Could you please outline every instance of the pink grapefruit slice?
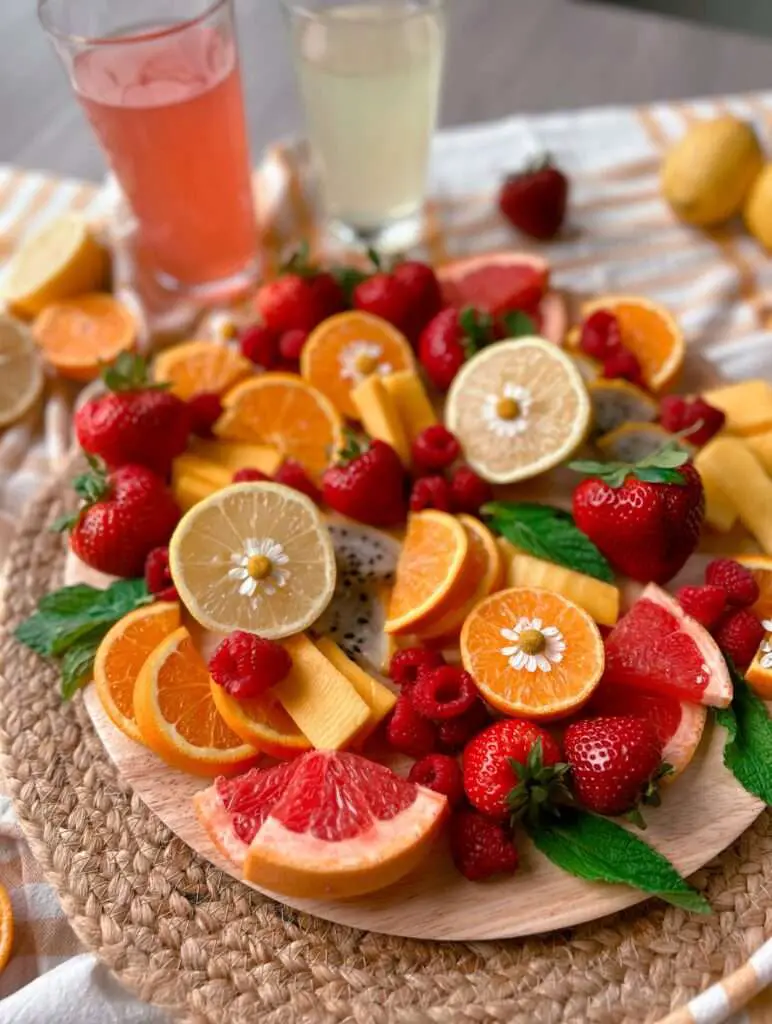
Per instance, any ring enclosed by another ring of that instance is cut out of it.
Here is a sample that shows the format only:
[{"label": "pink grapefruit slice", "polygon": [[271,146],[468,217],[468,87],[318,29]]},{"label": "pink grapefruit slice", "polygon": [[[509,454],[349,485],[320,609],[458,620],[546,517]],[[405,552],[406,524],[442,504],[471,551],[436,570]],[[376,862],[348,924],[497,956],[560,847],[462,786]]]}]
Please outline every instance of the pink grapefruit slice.
[{"label": "pink grapefruit slice", "polygon": [[276,893],[299,898],[346,898],[366,894],[391,885],[415,868],[429,851],[448,809],[446,797],[397,776],[388,768],[360,756],[347,752],[310,751],[296,760],[269,769],[255,769],[236,779],[217,779],[214,785],[194,796],[195,813],[217,847],[239,867],[248,881]]},{"label": "pink grapefruit slice", "polygon": [[638,600],[615,627],[605,641],[606,653],[604,683],[632,687],[646,691],[673,695],[689,701],[715,707],[727,707],[732,699],[732,685],[726,663],[716,643],[704,627],[686,614],[674,598],[654,584],[649,584]]}]

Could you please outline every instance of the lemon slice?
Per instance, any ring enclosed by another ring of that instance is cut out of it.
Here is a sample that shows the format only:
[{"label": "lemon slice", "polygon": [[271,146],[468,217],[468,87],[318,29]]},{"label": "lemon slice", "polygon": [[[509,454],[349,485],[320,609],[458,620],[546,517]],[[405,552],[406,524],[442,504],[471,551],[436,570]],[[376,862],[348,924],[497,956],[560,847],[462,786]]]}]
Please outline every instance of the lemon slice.
[{"label": "lemon slice", "polygon": [[170,570],[180,598],[192,616],[204,627],[219,632],[243,630],[276,640],[305,630],[322,614],[332,598],[336,575],[335,555],[330,535],[314,503],[301,493],[279,484],[261,482],[232,485],[213,494],[190,509],[178,524],[170,543]]},{"label": "lemon slice", "polygon": [[22,417],[38,399],[43,386],[43,372],[37,348],[28,330],[19,322],[8,316],[0,315],[0,427],[5,427]]},{"label": "lemon slice", "polygon": [[101,290],[107,276],[108,258],[106,252],[92,234],[84,217],[78,214],[70,213],[56,218],[25,240],[12,258],[2,288],[2,295],[12,312],[26,319],[32,319],[49,304],[84,294]]},{"label": "lemon slice", "polygon": [[482,350],[464,365],[454,380],[449,393],[445,413],[446,425],[460,440],[467,462],[482,476],[492,483],[508,483],[531,478],[554,467],[573,453],[586,437],[591,417],[591,406],[586,387],[573,360],[553,344],[538,336],[498,342]]}]

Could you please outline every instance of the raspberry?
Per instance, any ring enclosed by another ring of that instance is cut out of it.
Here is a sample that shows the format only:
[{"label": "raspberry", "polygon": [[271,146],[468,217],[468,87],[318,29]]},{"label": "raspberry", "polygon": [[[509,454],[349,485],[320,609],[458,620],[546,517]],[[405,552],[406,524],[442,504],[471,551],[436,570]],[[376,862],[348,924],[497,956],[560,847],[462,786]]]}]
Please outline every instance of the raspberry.
[{"label": "raspberry", "polygon": [[600,309],[590,315],[583,323],[581,329],[580,349],[590,357],[604,361],[615,351],[621,347],[622,343],[621,331],[618,320],[614,314],[607,310]]},{"label": "raspberry", "polygon": [[459,751],[480,731],[492,721],[485,705],[482,700],[478,699],[469,710],[460,716],[438,723],[438,736],[440,747],[445,752],[455,753]]},{"label": "raspberry", "polygon": [[478,881],[499,873],[514,872],[518,865],[518,853],[506,828],[497,822],[471,810],[459,810],[452,818],[450,828],[450,843],[453,860],[459,872],[471,881]]},{"label": "raspberry", "polygon": [[274,642],[243,631],[235,631],[219,644],[209,663],[209,669],[213,679],[231,696],[238,700],[257,698],[269,688],[283,680],[292,668],[292,660],[286,649]]},{"label": "raspberry", "polygon": [[212,428],[222,413],[222,406],[219,396],[212,392],[201,392],[188,400],[187,405],[191,427],[191,431],[199,437],[212,438]]},{"label": "raspberry", "polygon": [[319,506],[322,502],[322,496],[320,491],[309,477],[302,465],[294,459],[286,459],[274,476],[275,481],[303,493]]},{"label": "raspberry", "polygon": [[629,350],[620,346],[615,350],[604,360],[602,376],[607,379],[623,379],[639,386],[644,386],[642,375],[641,366],[636,356]]},{"label": "raspberry", "polygon": [[409,772],[408,779],[415,783],[426,787],[446,796],[451,808],[458,806],[464,798],[463,775],[460,767],[456,759],[444,754],[430,754],[414,764]]},{"label": "raspberry", "polygon": [[167,546],[153,548],[149,553],[145,561],[144,574],[145,581],[148,592],[158,601],[178,601],[179,597],[173,582],[169,565],[169,552]]},{"label": "raspberry", "polygon": [[255,324],[245,328],[239,336],[239,343],[242,354],[253,363],[267,370],[274,369],[279,359],[279,340],[274,331],[264,326]]},{"label": "raspberry", "polygon": [[259,482],[270,481],[271,479],[268,475],[258,469],[246,467],[235,472],[232,479],[232,483],[247,482]]},{"label": "raspberry", "polygon": [[418,759],[425,757],[436,749],[437,737],[434,725],[418,714],[409,698],[404,695],[399,697],[386,727],[386,737],[389,743],[396,751]]},{"label": "raspberry", "polygon": [[414,484],[410,495],[409,504],[410,511],[419,512],[428,509],[436,509],[449,513],[451,506],[451,488],[445,479],[438,475],[420,477]]},{"label": "raspberry", "polygon": [[426,428],[415,438],[412,444],[412,459],[417,471],[428,473],[435,472],[448,468],[461,455],[461,447],[455,436],[442,425],[438,424]]},{"label": "raspberry", "polygon": [[730,657],[738,669],[743,671],[749,666],[766,634],[763,626],[756,616],[746,608],[728,612],[718,623],[714,631],[714,637],[724,654]]},{"label": "raspberry", "polygon": [[710,585],[703,586],[686,586],[679,589],[676,594],[677,599],[686,613],[699,622],[709,630],[714,627],[726,609],[727,600],[726,594],[721,587]]},{"label": "raspberry", "polygon": [[705,577],[706,583],[721,588],[724,592],[728,603],[736,607],[746,607],[754,604],[759,598],[759,587],[751,571],[733,560],[724,558],[714,560],[706,567]]},{"label": "raspberry", "polygon": [[726,417],[724,412],[712,406],[701,397],[687,398],[675,395],[664,397],[660,403],[660,424],[673,433],[682,433],[685,440],[694,445],[700,446],[705,444],[723,427]]},{"label": "raspberry", "polygon": [[412,647],[395,652],[390,661],[388,673],[393,682],[406,692],[414,685],[421,669],[433,669],[445,665],[445,659],[440,652],[420,647]]},{"label": "raspberry", "polygon": [[470,674],[456,667],[446,665],[435,669],[424,669],[419,672],[417,680],[410,692],[410,698],[417,712],[425,718],[437,722],[459,717],[470,710],[478,698],[478,692]]},{"label": "raspberry", "polygon": [[492,500],[493,494],[491,486],[467,466],[460,466],[453,473],[451,481],[451,496],[453,511],[459,513],[465,513],[473,515],[479,515],[481,506]]},{"label": "raspberry", "polygon": [[300,359],[303,348],[308,337],[308,332],[298,329],[293,329],[282,334],[279,343],[279,351],[282,359],[290,363],[297,363]]}]

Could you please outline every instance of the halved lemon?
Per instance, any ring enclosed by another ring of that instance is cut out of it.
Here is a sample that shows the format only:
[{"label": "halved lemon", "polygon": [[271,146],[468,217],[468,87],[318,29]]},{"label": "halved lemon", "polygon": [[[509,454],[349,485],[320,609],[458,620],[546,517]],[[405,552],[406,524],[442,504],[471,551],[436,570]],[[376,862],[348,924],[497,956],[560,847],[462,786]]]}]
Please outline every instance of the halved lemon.
[{"label": "halved lemon", "polygon": [[322,614],[332,598],[336,576],[335,554],[330,535],[315,504],[302,493],[278,483],[241,483],[219,490],[194,506],[182,517],[170,541],[170,569],[181,600],[193,617],[206,628],[219,632],[243,630],[276,640],[305,630]]},{"label": "halved lemon", "polygon": [[528,337],[496,343],[484,349],[464,365],[454,380],[449,393],[445,411],[446,425],[459,439],[468,462],[481,476],[493,483],[510,483],[531,478],[552,468],[572,455],[585,439],[591,419],[591,406],[586,386],[573,360],[553,344],[539,337]]},{"label": "halved lemon", "polygon": [[21,323],[8,316],[0,315],[0,427],[5,427],[22,417],[36,402],[43,388],[43,371],[38,351],[30,333]]}]

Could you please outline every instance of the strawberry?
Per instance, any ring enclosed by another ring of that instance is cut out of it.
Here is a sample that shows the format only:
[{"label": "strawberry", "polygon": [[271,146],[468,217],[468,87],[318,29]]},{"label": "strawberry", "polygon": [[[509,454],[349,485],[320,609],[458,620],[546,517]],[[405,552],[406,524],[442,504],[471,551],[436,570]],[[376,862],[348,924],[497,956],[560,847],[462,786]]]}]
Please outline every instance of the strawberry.
[{"label": "strawberry", "polygon": [[308,260],[308,246],[301,246],[284,267],[279,277],[261,286],[255,300],[265,326],[279,336],[294,330],[309,332],[324,320],[345,308],[345,299],[343,291],[333,275],[322,271]]},{"label": "strawberry", "polygon": [[440,391],[447,391],[463,363],[482,347],[494,341],[493,321],[489,314],[483,313],[470,306],[460,311],[451,308],[441,311],[427,325],[421,333],[418,345],[418,358],[431,381]]},{"label": "strawberry", "polygon": [[148,592],[158,601],[179,601],[179,596],[174,585],[169,564],[169,554],[167,546],[161,546],[151,550],[146,559],[144,567],[144,578]]},{"label": "strawberry", "polygon": [[572,463],[570,467],[589,476],[573,492],[573,512],[576,523],[618,570],[639,581],[665,583],[678,573],[697,546],[704,517],[705,501],[700,476],[684,451],[672,443],[636,464],[581,462]]},{"label": "strawberry", "polygon": [[325,503],[334,510],[366,524],[383,527],[395,526],[404,522],[407,511],[405,497],[406,477],[401,461],[392,447],[381,440],[370,440],[363,443],[351,432],[347,430],[345,447],[338,454],[337,462],[325,471],[322,478],[322,496]]},{"label": "strawberry", "polygon": [[376,272],[358,283],[352,292],[352,303],[355,308],[378,316],[394,325],[413,342],[417,340],[424,327],[442,309],[442,298],[439,283],[431,267],[417,261],[406,261],[395,265],[389,270],[384,267],[378,254],[371,250],[369,254]]},{"label": "strawberry", "polygon": [[93,457],[88,459],[92,471],[76,478],[72,485],[84,504],[75,515],[61,518],[53,525],[56,530],[70,530],[70,546],[74,554],[90,567],[106,574],[129,578],[143,576],[147,558],[154,549],[167,545],[181,513],[163,480],[146,467],[139,465],[125,465],[108,473],[103,463]]},{"label": "strawberry", "polygon": [[526,813],[538,812],[539,807],[547,803],[547,797],[554,801],[560,799],[564,792],[563,781],[566,769],[561,763],[560,747],[548,732],[533,723],[515,719],[509,719],[492,724],[479,733],[467,744],[463,754],[464,788],[470,803],[481,812],[497,819],[516,818]]},{"label": "strawberry", "polygon": [[520,171],[506,176],[500,190],[498,200],[499,209],[506,219],[517,229],[533,238],[544,240],[553,238],[559,230],[564,220],[568,201],[569,183],[565,175],[546,157]]},{"label": "strawberry", "polygon": [[77,440],[85,452],[103,459],[110,469],[129,464],[146,466],[163,477],[168,473],[172,460],[186,449],[191,426],[190,413],[186,403],[166,390],[165,385],[149,383],[146,360],[136,355],[124,352],[102,375],[109,392],[90,399],[76,413],[74,422]]},{"label": "strawberry", "polygon": [[191,432],[202,438],[213,438],[213,428],[223,411],[222,403],[218,394],[211,392],[200,392],[189,399],[187,403]]},{"label": "strawberry", "polygon": [[276,482],[292,488],[306,495],[317,505],[321,504],[322,496],[318,488],[310,478],[302,465],[294,459],[289,458],[284,460],[274,476]]},{"label": "strawberry", "polygon": [[439,282],[432,267],[422,262],[413,260],[399,263],[391,269],[393,277],[400,282],[409,294],[409,314],[404,332],[412,341],[416,341],[424,327],[444,306]]},{"label": "strawberry", "polygon": [[724,425],[727,416],[723,411],[709,404],[706,400],[699,396],[692,397],[676,395],[662,397],[660,404],[660,424],[672,433],[678,433],[691,444],[698,446],[706,444]]},{"label": "strawberry", "polygon": [[517,869],[519,858],[511,836],[503,825],[471,810],[461,809],[452,816],[450,827],[450,842],[452,858],[459,872],[470,881],[478,881],[500,873],[512,873]]},{"label": "strawberry", "polygon": [[280,356],[279,348],[280,344],[279,337],[275,331],[266,326],[259,324],[252,324],[243,329],[239,336],[239,344],[242,355],[256,365],[267,371],[274,370],[278,367]]},{"label": "strawberry", "polygon": [[641,825],[640,813],[636,810],[640,802],[657,805],[656,779],[666,773],[661,770],[662,745],[650,720],[628,716],[604,716],[572,723],[564,734],[564,747],[571,774],[575,796],[589,810],[605,815],[632,814],[631,820]]}]

